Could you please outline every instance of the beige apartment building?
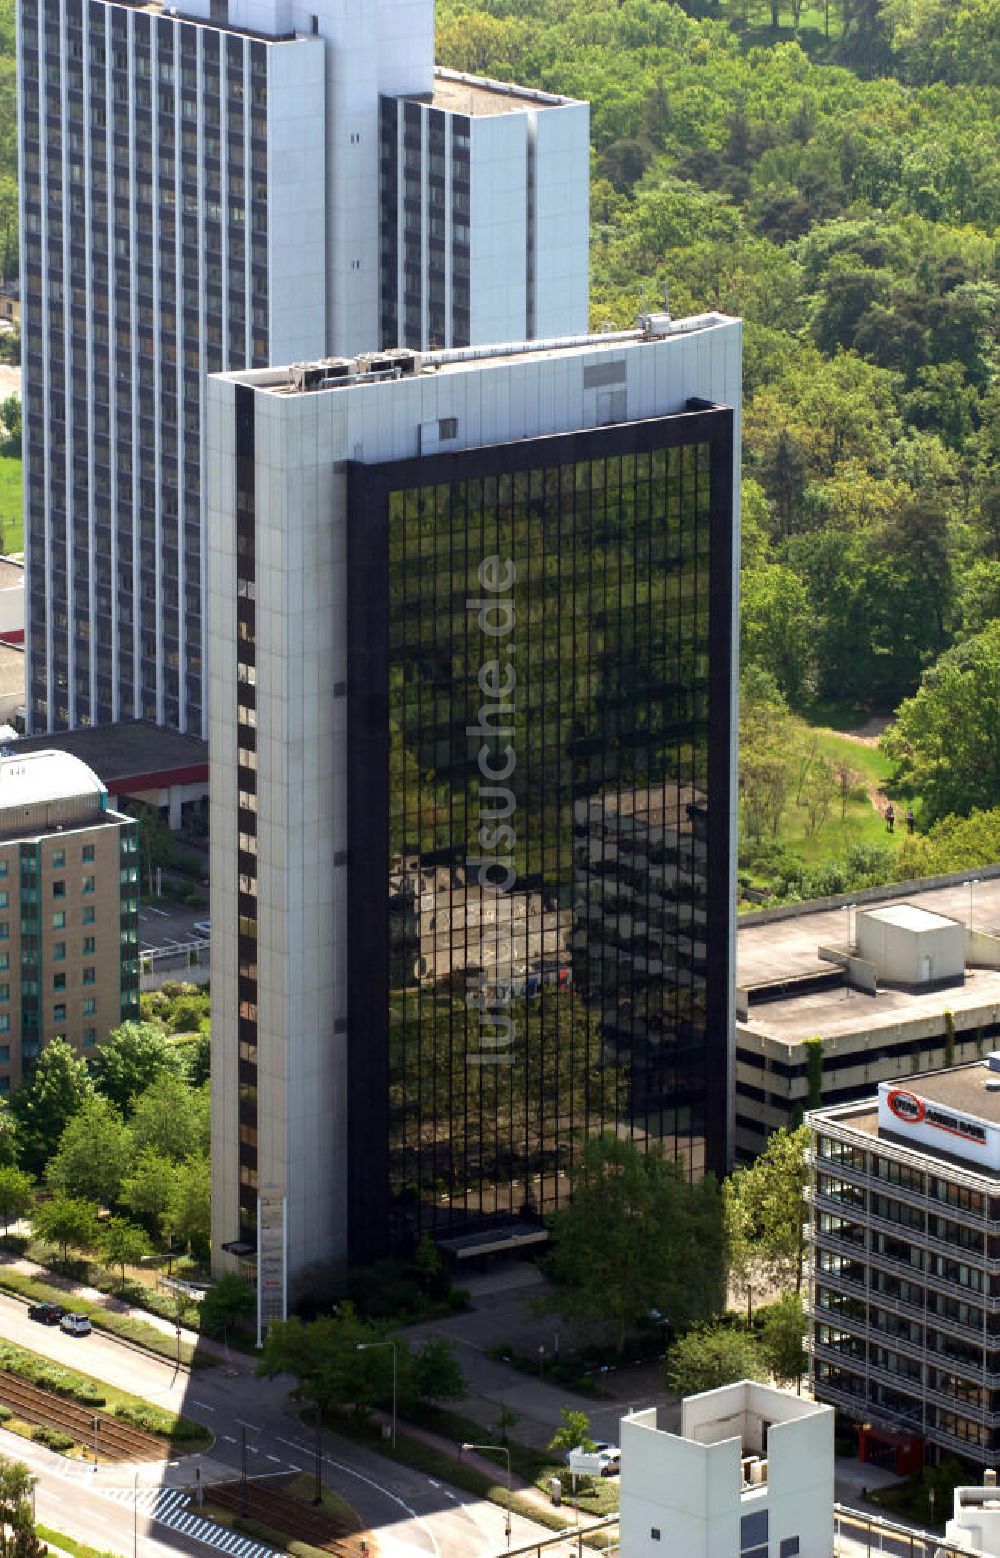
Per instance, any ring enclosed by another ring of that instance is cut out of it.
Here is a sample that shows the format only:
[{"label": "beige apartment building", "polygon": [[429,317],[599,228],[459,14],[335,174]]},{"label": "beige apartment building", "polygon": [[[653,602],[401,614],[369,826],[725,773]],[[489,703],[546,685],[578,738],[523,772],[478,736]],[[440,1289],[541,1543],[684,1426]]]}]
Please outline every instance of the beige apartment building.
[{"label": "beige apartment building", "polygon": [[93,1048],[116,1025],[139,1014],[138,924],[138,823],[109,808],[106,787],[83,762],[62,751],[13,752],[0,757],[0,1095],[14,1091],[52,1037],[63,1036],[82,1054]]}]

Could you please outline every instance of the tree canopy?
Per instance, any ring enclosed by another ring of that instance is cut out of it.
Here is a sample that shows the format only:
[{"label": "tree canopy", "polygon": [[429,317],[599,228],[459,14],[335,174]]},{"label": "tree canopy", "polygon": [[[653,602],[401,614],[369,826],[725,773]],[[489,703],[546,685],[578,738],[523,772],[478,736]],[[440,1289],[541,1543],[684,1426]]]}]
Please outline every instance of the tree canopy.
[{"label": "tree canopy", "polygon": [[551,1218],[552,1253],[546,1265],[557,1286],[551,1302],[569,1318],[609,1328],[621,1353],[629,1329],[657,1309],[679,1327],[712,1313],[723,1290],[724,1240],[720,1190],[711,1175],[694,1184],[656,1146],[643,1153],[633,1142],[610,1133],[588,1140],[573,1176],[571,1204]]}]

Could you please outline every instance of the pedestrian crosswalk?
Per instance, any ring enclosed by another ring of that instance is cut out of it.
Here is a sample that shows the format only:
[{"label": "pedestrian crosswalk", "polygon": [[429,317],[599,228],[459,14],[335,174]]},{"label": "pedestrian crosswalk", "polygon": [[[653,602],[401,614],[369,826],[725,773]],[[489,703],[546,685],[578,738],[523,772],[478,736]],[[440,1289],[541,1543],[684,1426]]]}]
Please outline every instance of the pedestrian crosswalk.
[{"label": "pedestrian crosswalk", "polygon": [[102,1488],[103,1495],[128,1508],[136,1507],[145,1516],[177,1533],[209,1546],[234,1558],[280,1558],[276,1550],[206,1518],[198,1512],[190,1496],[179,1489],[157,1486],[137,1488]]}]

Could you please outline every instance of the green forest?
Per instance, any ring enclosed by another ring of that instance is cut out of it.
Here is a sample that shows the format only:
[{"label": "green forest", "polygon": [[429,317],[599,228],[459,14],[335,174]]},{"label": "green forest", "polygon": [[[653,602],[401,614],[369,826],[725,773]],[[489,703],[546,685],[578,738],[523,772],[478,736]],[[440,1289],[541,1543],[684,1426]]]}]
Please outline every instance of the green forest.
[{"label": "green forest", "polygon": [[[819,9],[795,0],[680,5],[654,0],[438,0],[438,56],[445,65],[588,98],[592,105],[592,327],[624,326],[668,296],[674,315],[716,308],[745,319],[742,629],[742,878],[784,896],[852,888],[907,873],[927,853],[950,860],[956,818],[993,806],[1000,795],[1000,499],[997,328],[1000,287],[1000,4],[992,0],[830,0]],[[833,734],[902,711],[879,752]],[[992,858],[996,818],[979,818],[961,829],[964,855]],[[887,834],[880,813],[891,798],[901,819],[912,804],[915,833]]]}]

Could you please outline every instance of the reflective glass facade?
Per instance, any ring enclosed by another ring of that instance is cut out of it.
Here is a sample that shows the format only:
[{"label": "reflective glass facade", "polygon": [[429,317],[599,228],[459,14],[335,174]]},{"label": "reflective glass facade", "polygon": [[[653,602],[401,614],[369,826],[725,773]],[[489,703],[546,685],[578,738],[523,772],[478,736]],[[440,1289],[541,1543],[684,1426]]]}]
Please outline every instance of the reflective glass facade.
[{"label": "reflective glass facade", "polygon": [[395,1245],[424,1233],[459,1234],[555,1210],[588,1135],[610,1129],[644,1144],[659,1143],[694,1176],[726,1162],[732,524],[731,412],[702,409],[685,415],[354,471],[350,653],[367,698],[350,702],[351,911],[351,1195],[356,1259],[386,1216]]}]

